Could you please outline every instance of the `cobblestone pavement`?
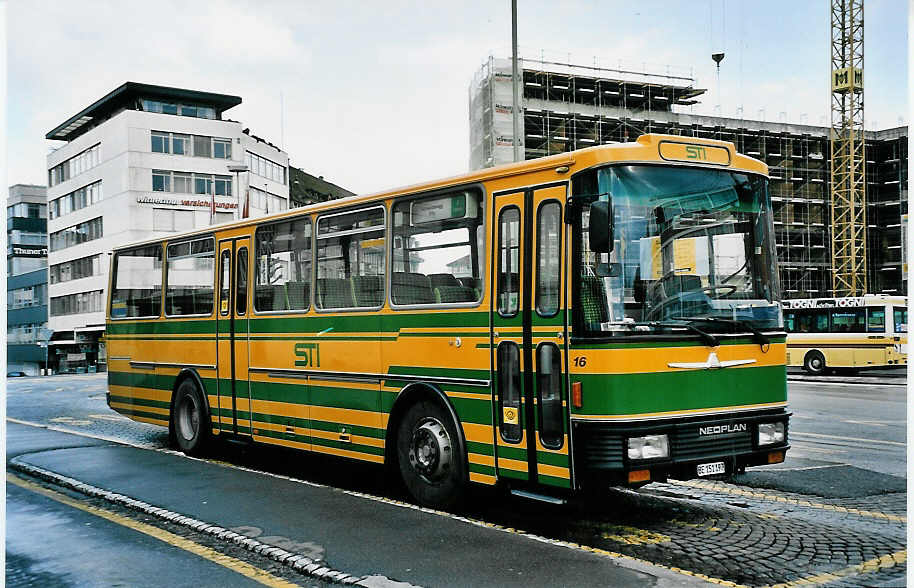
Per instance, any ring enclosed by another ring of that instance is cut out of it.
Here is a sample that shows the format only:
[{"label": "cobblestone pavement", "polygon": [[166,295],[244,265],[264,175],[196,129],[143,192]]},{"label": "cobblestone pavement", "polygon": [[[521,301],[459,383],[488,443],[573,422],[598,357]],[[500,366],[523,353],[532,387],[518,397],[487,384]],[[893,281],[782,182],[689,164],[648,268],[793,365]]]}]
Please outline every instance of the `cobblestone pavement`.
[{"label": "cobblestone pavement", "polygon": [[[617,489],[560,508],[488,492],[475,493],[465,514],[472,518],[669,567],[686,574],[705,576],[717,583],[753,586],[904,586],[906,566],[906,493],[898,492],[851,498],[827,498],[711,480],[654,483],[636,491]],[[78,376],[38,382],[32,379],[9,383],[8,416],[88,434],[105,436],[152,448],[165,447],[168,438],[163,429],[128,420],[108,410],[104,403],[104,376]],[[402,499],[403,495],[384,484],[382,475],[365,475],[364,466],[318,467],[328,459],[316,456],[292,460],[282,451],[225,447],[219,454],[219,460],[362,492]]]}]

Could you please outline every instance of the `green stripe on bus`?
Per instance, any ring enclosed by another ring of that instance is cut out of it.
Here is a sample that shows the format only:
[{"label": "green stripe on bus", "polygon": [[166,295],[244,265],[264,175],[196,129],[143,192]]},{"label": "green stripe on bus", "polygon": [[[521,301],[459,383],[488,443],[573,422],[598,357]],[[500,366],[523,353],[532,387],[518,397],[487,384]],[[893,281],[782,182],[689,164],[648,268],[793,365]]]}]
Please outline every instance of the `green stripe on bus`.
[{"label": "green stripe on bus", "polygon": [[493,456],[494,452],[493,445],[470,441],[466,441],[466,444],[468,453],[480,454],[481,455]]},{"label": "green stripe on bus", "polygon": [[537,459],[539,463],[562,467],[569,467],[569,457],[568,455],[537,451]]},{"label": "green stripe on bus", "polygon": [[571,484],[569,479],[555,477],[538,473],[537,477],[539,482],[548,485],[564,488],[570,488]]},{"label": "green stripe on bus", "polygon": [[470,463],[469,466],[469,471],[472,472],[491,476],[495,477],[495,469],[491,466],[486,465],[482,464]]},{"label": "green stripe on bus", "polygon": [[128,397],[116,395],[111,395],[109,399],[112,402],[116,402],[138,406],[155,407],[157,408],[170,409],[170,403],[166,402],[132,397]]},{"label": "green stripe on bus", "polygon": [[497,448],[498,457],[523,461],[527,461],[527,449],[508,447],[499,445]]},{"label": "green stripe on bus", "polygon": [[786,401],[786,371],[784,366],[767,366],[754,368],[731,368],[712,370],[686,370],[675,372],[612,375],[590,374],[573,375],[572,380],[582,382],[583,409],[575,410],[574,414],[618,415],[706,409]]}]

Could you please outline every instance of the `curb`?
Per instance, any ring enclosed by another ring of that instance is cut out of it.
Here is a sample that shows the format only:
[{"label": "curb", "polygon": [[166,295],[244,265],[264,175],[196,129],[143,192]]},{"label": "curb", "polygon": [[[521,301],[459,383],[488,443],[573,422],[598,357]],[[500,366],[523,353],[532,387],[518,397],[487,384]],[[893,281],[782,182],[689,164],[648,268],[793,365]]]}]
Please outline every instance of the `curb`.
[{"label": "curb", "polygon": [[91,497],[98,498],[157,518],[164,521],[180,525],[223,541],[231,542],[249,551],[266,557],[301,574],[327,582],[343,585],[355,585],[372,576],[358,577],[327,567],[321,562],[253,539],[217,525],[182,515],[121,494],[114,493],[21,461],[17,457],[8,461],[9,466],[18,471]]}]

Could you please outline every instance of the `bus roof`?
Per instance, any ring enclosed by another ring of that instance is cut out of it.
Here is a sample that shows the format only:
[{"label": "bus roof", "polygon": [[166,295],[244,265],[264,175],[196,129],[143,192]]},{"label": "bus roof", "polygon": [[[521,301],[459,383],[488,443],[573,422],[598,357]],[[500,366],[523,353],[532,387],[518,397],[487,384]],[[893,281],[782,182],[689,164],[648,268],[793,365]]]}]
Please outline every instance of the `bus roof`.
[{"label": "bus roof", "polygon": [[519,175],[541,173],[548,176],[530,183],[544,183],[569,177],[575,172],[604,164],[625,162],[636,163],[656,163],[753,173],[768,176],[768,166],[763,162],[737,153],[734,143],[703,138],[658,134],[646,134],[638,137],[635,142],[601,145],[540,158],[483,169],[452,177],[377,192],[317,203],[264,216],[230,221],[175,235],[171,235],[118,246],[114,250],[211,233],[215,230],[238,228],[276,220],[378,201],[405,194],[418,193],[474,183],[498,181]]}]

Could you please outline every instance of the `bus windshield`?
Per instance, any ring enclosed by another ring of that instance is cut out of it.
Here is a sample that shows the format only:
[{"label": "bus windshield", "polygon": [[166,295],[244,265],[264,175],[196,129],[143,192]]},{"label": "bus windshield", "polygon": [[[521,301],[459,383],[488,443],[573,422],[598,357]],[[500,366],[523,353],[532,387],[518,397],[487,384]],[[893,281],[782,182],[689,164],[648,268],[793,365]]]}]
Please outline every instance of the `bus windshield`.
[{"label": "bus windshield", "polygon": [[[582,335],[653,331],[684,322],[700,324],[703,330],[733,331],[735,322],[754,329],[778,328],[782,325],[770,203],[765,177],[712,169],[639,165],[609,166],[576,176],[573,182],[575,201],[581,204],[575,210],[576,244],[581,280],[577,290],[577,327]],[[593,253],[589,246],[589,203],[598,200],[611,201],[614,244],[610,253]]]}]

